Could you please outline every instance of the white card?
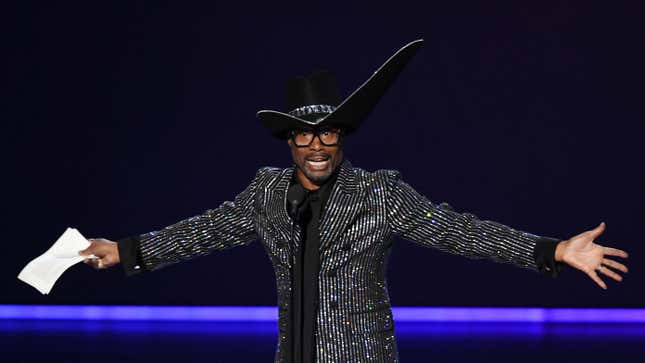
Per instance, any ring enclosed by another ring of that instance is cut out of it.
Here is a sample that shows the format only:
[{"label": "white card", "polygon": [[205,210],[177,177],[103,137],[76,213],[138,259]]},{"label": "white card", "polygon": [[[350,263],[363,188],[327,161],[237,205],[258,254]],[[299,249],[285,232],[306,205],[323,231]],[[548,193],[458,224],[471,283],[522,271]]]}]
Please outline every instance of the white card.
[{"label": "white card", "polygon": [[91,245],[79,232],[79,231],[73,228],[68,228],[45,253],[39,256],[27,264],[22,270],[18,276],[19,279],[34,287],[43,294],[48,294],[51,290],[55,283],[65,270],[77,263],[81,262],[86,258],[91,258],[95,256],[81,256],[77,253]]}]

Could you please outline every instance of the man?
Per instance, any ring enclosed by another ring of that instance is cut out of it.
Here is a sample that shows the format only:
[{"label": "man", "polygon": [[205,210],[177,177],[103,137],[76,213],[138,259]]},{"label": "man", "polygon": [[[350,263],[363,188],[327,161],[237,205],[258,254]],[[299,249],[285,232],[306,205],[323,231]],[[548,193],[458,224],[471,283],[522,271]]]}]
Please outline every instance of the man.
[{"label": "man", "polygon": [[566,240],[553,239],[515,230],[495,222],[478,220],[473,214],[454,212],[446,204],[436,205],[418,193],[394,170],[367,171],[355,167],[344,157],[342,147],[345,137],[358,129],[359,125],[422,43],[416,40],[399,50],[358,89],[340,103],[335,82],[328,72],[319,72],[308,77],[290,80],[287,85],[287,113],[261,110],[258,115],[264,125],[277,137],[287,140],[295,164],[289,168],[262,167],[244,191],[218,207],[160,230],[114,242],[95,238],[82,255],[94,254],[101,259],[85,261],[98,269],[122,263],[128,275],[144,271],[154,271],[168,264],[190,259],[216,250],[249,244],[260,238],[275,269],[278,291],[279,339],[275,362],[397,362],[398,358],[391,309],[385,276],[385,266],[393,237],[398,236],[431,247],[473,258],[486,258],[535,270],[556,277],[565,263],[584,272],[603,288],[607,288],[598,272],[621,282],[621,276],[609,267],[627,273],[627,267],[605,256],[627,257],[627,252],[594,244],[594,239],[604,231],[604,224]]}]

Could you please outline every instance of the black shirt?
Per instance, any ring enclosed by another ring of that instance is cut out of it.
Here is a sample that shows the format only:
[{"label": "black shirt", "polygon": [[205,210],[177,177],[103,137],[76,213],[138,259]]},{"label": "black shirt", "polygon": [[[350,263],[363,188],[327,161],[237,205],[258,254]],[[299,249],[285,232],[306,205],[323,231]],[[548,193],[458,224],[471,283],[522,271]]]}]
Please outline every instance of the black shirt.
[{"label": "black shirt", "polygon": [[300,248],[295,253],[295,260],[292,273],[292,290],[289,325],[287,341],[291,351],[286,355],[290,357],[289,362],[316,362],[315,335],[318,306],[318,274],[320,265],[319,258],[319,222],[324,211],[324,207],[329,197],[337,178],[338,168],[317,190],[308,190],[301,185],[294,172],[289,189],[298,188],[304,189],[305,195],[299,210],[300,217],[297,223],[301,225],[303,238],[299,244]]}]

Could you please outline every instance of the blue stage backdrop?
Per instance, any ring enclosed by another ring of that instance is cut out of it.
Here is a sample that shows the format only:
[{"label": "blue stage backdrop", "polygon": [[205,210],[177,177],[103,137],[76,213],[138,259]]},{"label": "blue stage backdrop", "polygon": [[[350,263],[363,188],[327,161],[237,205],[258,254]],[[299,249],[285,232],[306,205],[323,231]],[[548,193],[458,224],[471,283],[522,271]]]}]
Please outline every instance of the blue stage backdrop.
[{"label": "blue stage backdrop", "polygon": [[76,227],[86,236],[114,239],[155,230],[214,207],[243,190],[261,166],[291,166],[287,144],[272,139],[254,115],[259,109],[282,109],[284,79],[325,67],[337,74],[343,94],[348,95],[397,49],[413,39],[425,38],[424,46],[346,147],[346,158],[363,169],[398,169],[405,180],[435,203],[446,202],[459,212],[467,212],[533,233],[565,239],[605,222],[608,228],[598,241],[630,252],[629,271],[620,285],[605,277],[610,288],[604,292],[582,273],[568,268],[555,280],[521,268],[451,255],[396,239],[388,268],[388,282],[393,305],[468,306],[645,307],[643,270],[645,203],[643,80],[643,27],[639,9],[625,3],[556,2],[523,3],[481,1],[479,5],[442,7],[423,1],[386,3],[323,2],[317,5],[273,2],[210,2],[198,5],[131,2],[29,5],[28,1],[4,11],[5,56],[3,108],[4,189],[0,304],[275,305],[276,298],[273,270],[259,240],[247,247],[224,251],[148,274],[126,279],[120,267],[98,272],[84,265],[73,266],[46,297],[15,278],[26,262],[44,252],[68,226]]}]

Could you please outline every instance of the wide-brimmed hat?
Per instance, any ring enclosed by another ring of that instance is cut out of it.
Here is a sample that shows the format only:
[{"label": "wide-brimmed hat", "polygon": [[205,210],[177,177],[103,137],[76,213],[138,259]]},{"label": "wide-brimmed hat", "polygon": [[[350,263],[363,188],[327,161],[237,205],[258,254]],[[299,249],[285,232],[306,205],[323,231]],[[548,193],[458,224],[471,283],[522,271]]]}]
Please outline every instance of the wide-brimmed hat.
[{"label": "wide-brimmed hat", "polygon": [[344,100],[340,102],[336,80],[329,71],[318,71],[306,77],[298,77],[287,80],[286,91],[286,113],[272,110],[262,110],[257,112],[258,117],[263,125],[269,129],[273,136],[283,139],[287,137],[290,130],[301,128],[329,126],[341,127],[348,133],[356,131],[360,125],[399,74],[423,44],[423,40],[419,39],[409,43],[395,53],[365,82]]}]

